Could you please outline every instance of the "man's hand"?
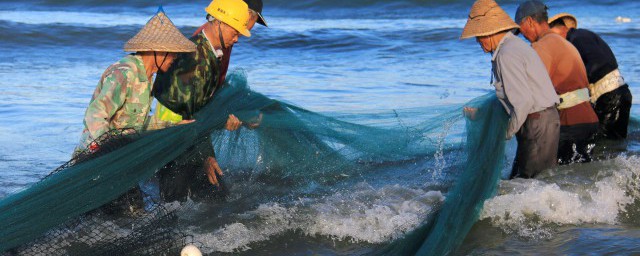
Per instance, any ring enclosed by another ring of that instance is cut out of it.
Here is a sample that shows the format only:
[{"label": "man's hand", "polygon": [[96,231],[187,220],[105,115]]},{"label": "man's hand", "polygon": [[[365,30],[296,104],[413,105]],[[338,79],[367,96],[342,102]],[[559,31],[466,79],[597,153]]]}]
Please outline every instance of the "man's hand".
[{"label": "man's hand", "polygon": [[88,147],[90,153],[94,153],[98,151],[100,147],[99,146],[95,141],[94,141],[90,143]]},{"label": "man's hand", "polygon": [[251,129],[255,129],[259,127],[262,121],[263,115],[261,112],[258,117],[253,120],[251,120],[251,123],[248,123],[246,124],[247,128]]},{"label": "man's hand", "polygon": [[205,168],[209,181],[212,185],[217,186],[219,185],[219,181],[216,175],[223,176],[222,170],[221,169],[215,157],[210,156],[205,159]]},{"label": "man's hand", "polygon": [[478,108],[466,107],[463,108],[463,113],[465,117],[469,118],[471,120],[475,120],[477,111],[478,111]]},{"label": "man's hand", "polygon": [[242,123],[235,115],[231,114],[230,114],[225,126],[225,130],[226,129],[229,131],[234,131],[240,128],[242,124]]},{"label": "man's hand", "polygon": [[196,121],[195,119],[190,119],[192,120],[183,120],[177,123],[177,125],[180,125],[192,123]]}]

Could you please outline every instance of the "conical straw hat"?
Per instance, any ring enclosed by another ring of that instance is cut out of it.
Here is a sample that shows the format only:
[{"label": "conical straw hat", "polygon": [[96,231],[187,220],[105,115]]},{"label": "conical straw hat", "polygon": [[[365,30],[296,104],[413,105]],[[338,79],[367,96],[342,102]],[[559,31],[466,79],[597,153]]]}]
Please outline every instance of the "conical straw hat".
[{"label": "conical straw hat", "polygon": [[157,14],[153,16],[141,30],[141,31],[126,43],[123,49],[128,52],[143,52],[147,51],[170,52],[194,52],[196,49],[196,45],[184,36],[171,21],[166,15],[161,7]]},{"label": "conical straw hat", "polygon": [[477,0],[471,8],[469,16],[460,39],[464,39],[474,37],[493,35],[499,32],[519,27],[503,9],[493,0]]},{"label": "conical straw hat", "polygon": [[577,18],[574,16],[568,13],[560,13],[550,18],[548,21],[549,24],[557,20],[558,19],[562,19],[566,27],[571,28],[577,28]]}]

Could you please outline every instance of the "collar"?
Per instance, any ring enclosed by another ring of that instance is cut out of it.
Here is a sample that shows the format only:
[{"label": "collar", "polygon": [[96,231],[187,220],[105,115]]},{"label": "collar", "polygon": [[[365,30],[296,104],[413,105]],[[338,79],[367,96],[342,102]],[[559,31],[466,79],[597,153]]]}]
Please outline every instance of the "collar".
[{"label": "collar", "polygon": [[137,75],[139,80],[142,82],[148,82],[148,79],[146,73],[146,69],[144,65],[141,57],[137,55],[129,55],[129,56],[132,60],[132,62],[136,65],[138,72],[136,75]]},{"label": "collar", "polygon": [[221,59],[222,58],[224,54],[222,50],[214,48],[212,44],[211,45],[211,41],[205,32],[204,28],[201,33],[202,33],[205,39],[208,43],[211,49],[211,50],[214,54],[217,59]]},{"label": "collar", "polygon": [[493,53],[492,57],[492,61],[495,61],[500,50],[504,42],[509,38],[513,37],[515,35],[510,31],[506,33],[506,34],[501,40],[498,45],[496,49]]}]

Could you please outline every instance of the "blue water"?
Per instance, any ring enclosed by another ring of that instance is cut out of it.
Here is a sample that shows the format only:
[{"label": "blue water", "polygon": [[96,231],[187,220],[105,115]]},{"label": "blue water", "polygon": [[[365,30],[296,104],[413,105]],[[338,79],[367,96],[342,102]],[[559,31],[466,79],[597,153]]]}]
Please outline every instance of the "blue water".
[{"label": "blue water", "polygon": [[[342,116],[351,121],[363,123],[384,123],[379,120],[367,119],[371,114],[427,110],[434,106],[460,104],[491,91],[489,54],[484,54],[474,40],[458,40],[472,1],[324,1],[306,0],[294,1],[265,1],[264,15],[271,27],[256,26],[250,38],[242,38],[234,48],[231,67],[246,70],[252,88],[267,95],[317,112]],[[123,56],[122,46],[155,12],[157,3],[145,1],[1,1],[0,7],[0,197],[16,192],[35,182],[68,159],[79,138],[85,108],[104,69]],[[463,254],[533,254],[640,253],[640,225],[632,181],[640,171],[637,159],[630,153],[609,161],[565,168],[565,172],[551,173],[537,181],[502,182],[500,194],[487,204],[503,213],[486,212],[460,249]],[[241,251],[247,254],[273,252],[292,254],[361,254],[381,246],[415,227],[423,214],[439,199],[436,193],[418,185],[427,181],[434,167],[409,172],[385,182],[366,182],[353,188],[354,195],[335,194],[308,204],[283,206],[276,203],[255,205],[248,201],[245,215],[288,223],[275,231],[239,217],[209,222],[215,231],[201,234],[217,252]],[[640,1],[549,1],[550,13],[570,12],[579,18],[579,26],[597,32],[608,42],[616,55],[622,72],[634,95],[640,95],[640,56],[637,51],[640,40]],[[204,22],[204,8],[209,2],[181,3],[163,1],[165,11],[187,36]],[[519,1],[499,1],[512,17]],[[407,225],[394,225],[375,218],[376,214],[392,218]],[[630,139],[628,147],[640,152],[639,138]],[[352,201],[354,211],[343,210],[338,202]],[[522,216],[521,222],[505,220],[505,212],[510,216]],[[244,229],[256,236],[251,239],[241,239]],[[525,201],[519,195],[545,199],[538,201]],[[615,22],[618,16],[631,18],[629,23]],[[362,229],[372,223],[381,224],[376,230]],[[420,123],[419,114],[406,123]],[[375,198],[375,204],[367,203],[364,198]],[[635,103],[632,112],[638,117],[638,107]],[[556,202],[554,207],[547,207],[547,202]],[[568,206],[567,212],[556,204]],[[320,223],[335,223],[324,227]],[[575,173],[584,175],[577,180]],[[416,206],[395,207],[407,204]]]}]

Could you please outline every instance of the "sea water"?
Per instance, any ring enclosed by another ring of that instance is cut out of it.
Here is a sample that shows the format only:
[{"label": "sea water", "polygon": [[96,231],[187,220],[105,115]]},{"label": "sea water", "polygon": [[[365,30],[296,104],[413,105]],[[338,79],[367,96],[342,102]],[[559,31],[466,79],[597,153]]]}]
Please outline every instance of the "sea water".
[{"label": "sea water", "polygon": [[[287,1],[265,1],[263,14],[269,24],[268,28],[257,25],[251,38],[241,38],[233,52],[230,68],[246,70],[252,88],[267,95],[308,109],[354,122],[373,125],[418,124],[435,106],[460,104],[490,91],[490,56],[484,53],[474,40],[458,40],[473,1]],[[188,36],[205,21],[203,9],[209,2],[87,1],[0,1],[0,194],[0,198],[24,189],[66,161],[79,140],[84,112],[102,72],[125,54],[122,50],[124,43],[138,31],[163,3],[167,15]],[[359,255],[372,252],[417,227],[446,199],[446,192],[432,181],[444,172],[454,150],[444,145],[437,160],[416,166],[397,166],[359,177],[350,177],[330,187],[311,186],[305,191],[264,191],[264,183],[278,184],[276,180],[247,181],[243,173],[226,172],[226,179],[234,185],[227,200],[210,205],[194,203],[198,211],[180,213],[181,220],[190,226],[190,233],[207,247],[206,253]],[[458,254],[640,254],[640,212],[638,184],[640,173],[640,136],[632,134],[626,145],[627,151],[604,161],[563,167],[543,173],[537,180],[502,180],[497,195],[485,203],[480,219],[459,249]],[[640,43],[640,1],[548,1],[550,13],[569,12],[578,17],[579,26],[597,32],[611,47],[633,94],[639,94],[640,71],[637,47]],[[511,17],[520,1],[498,1]],[[394,111],[407,114],[410,118],[393,119]],[[512,141],[505,162],[511,162],[514,145]],[[448,129],[453,135],[464,128],[458,124]],[[630,18],[630,22],[620,22],[618,16]],[[635,104],[631,112],[640,115]]]}]

